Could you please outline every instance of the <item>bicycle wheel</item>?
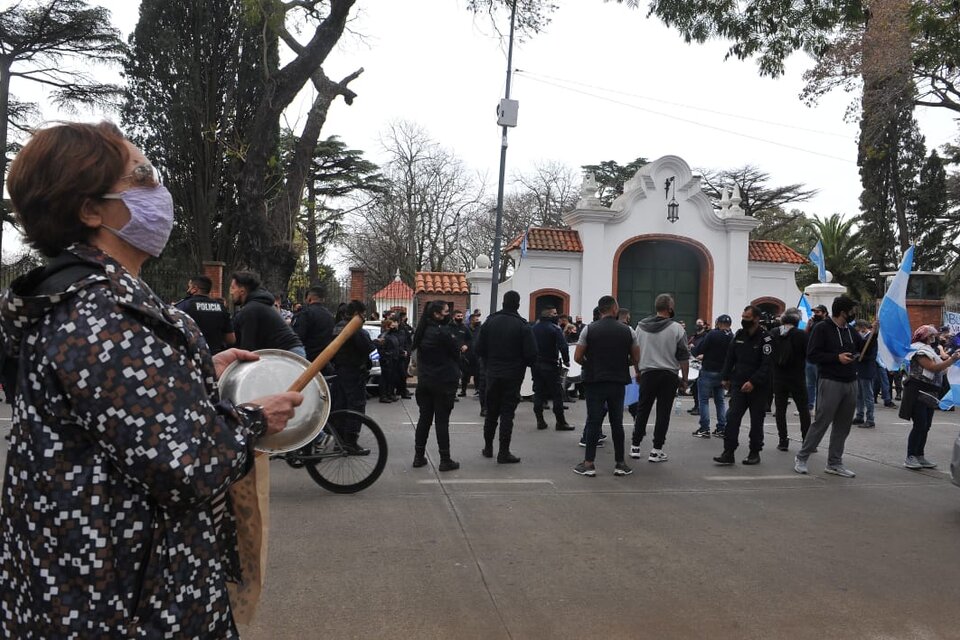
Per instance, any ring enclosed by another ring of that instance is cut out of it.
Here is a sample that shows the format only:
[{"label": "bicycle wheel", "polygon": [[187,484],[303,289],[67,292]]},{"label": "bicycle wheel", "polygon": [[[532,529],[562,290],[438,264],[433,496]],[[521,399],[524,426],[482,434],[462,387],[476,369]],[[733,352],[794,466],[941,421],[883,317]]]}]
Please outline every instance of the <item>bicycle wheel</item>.
[{"label": "bicycle wheel", "polygon": [[[368,487],[376,481],[385,467],[388,452],[386,439],[379,425],[367,415],[347,410],[332,411],[323,430],[312,444],[312,454],[305,462],[305,468],[312,479],[322,487],[332,492],[344,494],[358,492]],[[357,434],[356,440],[351,436]]]}]

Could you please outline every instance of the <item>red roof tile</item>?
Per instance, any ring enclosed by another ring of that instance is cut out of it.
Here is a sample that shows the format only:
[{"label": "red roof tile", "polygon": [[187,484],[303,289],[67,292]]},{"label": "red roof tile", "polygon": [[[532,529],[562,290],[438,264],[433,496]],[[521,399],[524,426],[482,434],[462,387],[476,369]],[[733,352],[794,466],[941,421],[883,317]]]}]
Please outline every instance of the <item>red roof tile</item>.
[{"label": "red roof tile", "polygon": [[[583,253],[583,247],[578,232],[570,229],[531,227],[528,232],[527,245],[528,250],[571,252]],[[511,242],[506,251],[520,249],[523,237],[523,232]]]},{"label": "red roof tile", "polygon": [[424,293],[457,294],[469,294],[469,286],[464,273],[442,272],[417,272],[415,275],[415,290],[417,294]]},{"label": "red roof tile", "polygon": [[749,256],[748,260],[754,262],[768,262],[798,264],[806,264],[808,259],[785,244],[777,241],[757,240],[751,240],[749,243]]},{"label": "red roof tile", "polygon": [[394,300],[414,297],[414,291],[405,283],[401,280],[394,280],[385,287],[372,296],[375,299],[389,299]]}]

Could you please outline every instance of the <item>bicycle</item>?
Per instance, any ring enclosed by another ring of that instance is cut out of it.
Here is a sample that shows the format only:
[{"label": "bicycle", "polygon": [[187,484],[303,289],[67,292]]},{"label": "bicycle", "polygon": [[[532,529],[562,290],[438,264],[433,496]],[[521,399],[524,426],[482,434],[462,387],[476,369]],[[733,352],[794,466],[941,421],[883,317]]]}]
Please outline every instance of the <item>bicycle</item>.
[{"label": "bicycle", "polygon": [[[356,493],[372,485],[380,476],[385,468],[388,452],[386,437],[377,422],[367,415],[352,410],[336,410],[331,412],[320,434],[307,445],[295,451],[273,455],[270,459],[283,459],[293,468],[305,467],[311,478],[320,486],[334,493],[343,494]],[[356,440],[349,436],[354,430],[357,434]]]}]

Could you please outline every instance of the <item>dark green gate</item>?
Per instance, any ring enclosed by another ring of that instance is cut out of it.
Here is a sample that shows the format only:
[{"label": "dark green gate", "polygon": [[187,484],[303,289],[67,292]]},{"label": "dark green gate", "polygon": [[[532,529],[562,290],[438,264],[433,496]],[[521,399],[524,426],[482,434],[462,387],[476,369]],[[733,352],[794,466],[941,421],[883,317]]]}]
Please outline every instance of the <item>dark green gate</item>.
[{"label": "dark green gate", "polygon": [[621,307],[629,308],[634,323],[654,313],[654,300],[659,293],[673,294],[677,319],[685,322],[688,329],[693,328],[699,315],[700,287],[700,261],[696,252],[683,244],[659,241],[642,241],[629,246],[622,252],[619,260],[616,296]]}]

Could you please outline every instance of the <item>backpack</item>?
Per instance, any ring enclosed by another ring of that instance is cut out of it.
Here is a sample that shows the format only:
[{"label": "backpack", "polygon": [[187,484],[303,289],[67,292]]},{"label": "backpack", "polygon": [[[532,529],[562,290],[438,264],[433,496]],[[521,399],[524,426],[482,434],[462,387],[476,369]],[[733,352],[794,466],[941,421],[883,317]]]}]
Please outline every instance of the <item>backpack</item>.
[{"label": "backpack", "polygon": [[[104,269],[101,265],[84,261],[70,253],[64,252],[49,262],[46,266],[36,268],[21,278],[22,282],[42,277],[34,288],[34,294],[41,295],[48,295],[61,292],[67,289],[70,285],[98,272],[102,273]],[[3,347],[0,351],[0,382],[3,388],[5,402],[12,405],[14,401],[20,363],[19,358],[9,357],[7,350]]]}]

